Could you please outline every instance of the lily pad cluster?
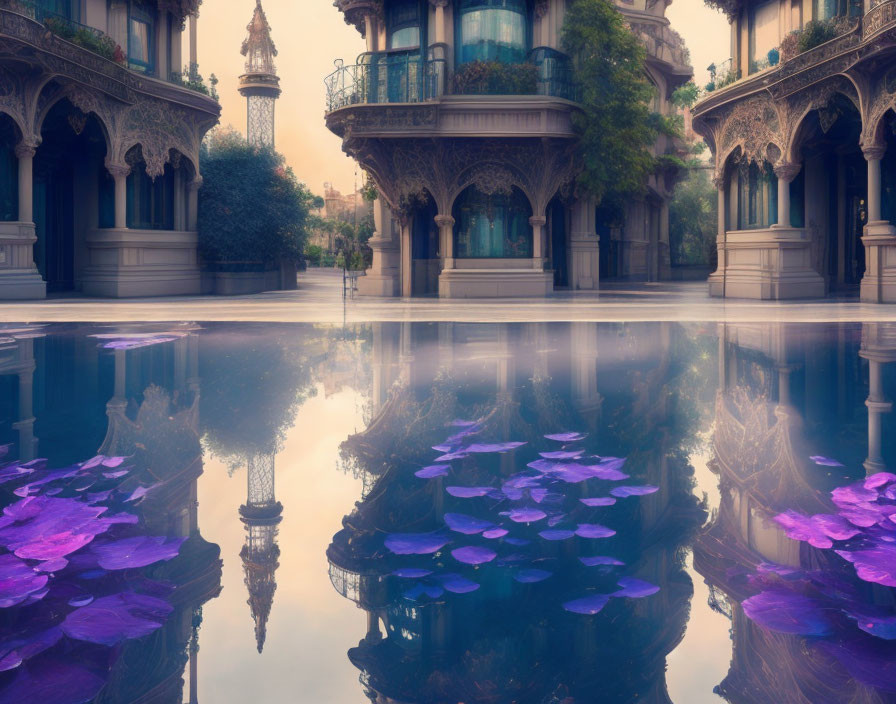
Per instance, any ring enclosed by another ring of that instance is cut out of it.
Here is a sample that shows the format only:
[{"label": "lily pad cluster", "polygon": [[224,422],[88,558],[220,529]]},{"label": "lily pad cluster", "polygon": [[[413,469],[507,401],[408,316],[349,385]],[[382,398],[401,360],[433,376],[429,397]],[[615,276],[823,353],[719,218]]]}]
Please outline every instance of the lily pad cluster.
[{"label": "lily pad cluster", "polygon": [[[0,703],[29,701],[73,704],[92,700],[105,683],[103,672],[122,641],[143,637],[160,628],[173,609],[166,598],[172,586],[144,578],[141,568],[177,557],[183,539],[146,535],[140,524],[137,506],[154,487],[138,484],[125,457],[97,457],[62,469],[49,469],[44,459],[22,463],[10,462],[0,465],[0,489],[13,498],[0,515],[0,620]],[[105,661],[105,668],[80,664],[82,657],[72,658],[72,652],[82,653],[85,662]]]},{"label": "lily pad cluster", "polygon": [[[765,629],[806,638],[808,647],[824,653],[835,660],[856,680],[870,687],[896,692],[896,610],[892,606],[896,592],[886,597],[882,588],[896,586],[896,475],[885,471],[854,483],[834,489],[830,494],[837,513],[808,515],[789,510],[773,517],[789,538],[807,543],[822,552],[819,560],[826,568],[810,570],[769,563],[761,563],[755,571],[745,571],[734,578],[744,580],[753,595],[743,600],[742,607],[746,616]],[[832,459],[815,455],[811,459],[821,466],[844,466]]]},{"label": "lily pad cluster", "polygon": [[[660,587],[618,572],[626,563],[613,556],[600,554],[602,540],[613,538],[617,530],[603,522],[611,517],[616,502],[657,492],[659,487],[626,482],[631,477],[623,471],[625,458],[590,455],[584,447],[585,433],[566,432],[544,435],[549,444],[519,471],[513,471],[512,464],[529,449],[523,441],[479,442],[477,437],[486,429],[481,421],[454,420],[452,435],[432,449],[440,453],[431,464],[413,472],[421,481],[434,482],[433,490],[447,496],[437,503],[450,507],[439,515],[444,526],[429,532],[386,534],[383,545],[394,555],[408,556],[408,564],[395,570],[391,575],[402,582],[402,597],[418,602],[443,598],[446,592],[463,593],[475,592],[487,581],[507,573],[516,582],[529,585],[563,578],[563,592],[593,580],[568,578],[570,568],[600,573],[605,591],[591,591],[583,586],[579,595],[562,603],[562,608],[571,613],[592,615],[601,611],[611,598],[644,598],[657,592]],[[570,562],[560,548],[564,541],[577,541],[577,553],[590,553]],[[474,484],[468,481],[471,477],[494,479]]]}]

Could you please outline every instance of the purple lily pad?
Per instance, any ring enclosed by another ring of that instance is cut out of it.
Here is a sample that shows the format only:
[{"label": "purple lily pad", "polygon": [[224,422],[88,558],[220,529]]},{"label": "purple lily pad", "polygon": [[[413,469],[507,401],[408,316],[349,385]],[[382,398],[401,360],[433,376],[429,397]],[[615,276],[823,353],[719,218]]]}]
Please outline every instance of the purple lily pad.
[{"label": "purple lily pad", "polygon": [[71,607],[79,608],[87,605],[94,601],[94,597],[90,594],[86,594],[71,598],[68,602],[68,605],[73,606]]},{"label": "purple lily pad", "polygon": [[539,454],[542,458],[550,460],[559,460],[578,459],[584,452],[583,448],[578,450],[564,450],[548,452],[540,452]]},{"label": "purple lily pad", "polygon": [[623,498],[635,496],[643,496],[658,492],[658,487],[650,485],[645,485],[643,486],[623,486],[615,487],[609,491],[611,494],[619,498]]},{"label": "purple lily pad", "polygon": [[843,467],[844,465],[838,461],[834,459],[819,455],[814,456],[810,456],[810,458],[816,465],[834,467]]},{"label": "purple lily pad", "polygon": [[554,574],[550,571],[533,568],[519,570],[513,577],[517,582],[524,583],[535,583],[543,581]]},{"label": "purple lily pad", "polygon": [[566,602],[562,605],[563,609],[569,612],[586,615],[593,615],[598,613],[606,606],[609,601],[610,596],[603,594],[594,594],[589,596]]},{"label": "purple lily pad", "polygon": [[570,442],[578,442],[584,440],[587,436],[587,434],[577,432],[563,432],[565,433],[548,434],[544,436],[547,439],[559,442],[569,443]]},{"label": "purple lily pad", "polygon": [[14,550],[15,555],[21,558],[45,561],[61,558],[80,549],[94,540],[95,535],[91,533],[79,533],[64,532],[46,536],[28,543]]},{"label": "purple lily pad", "polygon": [[862,630],[876,637],[886,640],[896,640],[896,615],[891,614],[873,613],[866,612],[865,610],[854,608],[856,609],[845,609],[844,612],[848,617],[854,619],[858,627]]},{"label": "purple lily pad", "polygon": [[537,503],[541,503],[548,496],[549,490],[545,488],[532,488],[529,492],[530,497]]},{"label": "purple lily pad", "polygon": [[85,704],[93,700],[105,684],[104,680],[84,667],[61,660],[47,660],[42,658],[22,669],[8,686],[0,692],[0,704],[20,704],[24,702],[39,702],[43,704]]},{"label": "purple lily pad", "polygon": [[586,538],[605,538],[610,537],[616,534],[616,531],[601,525],[584,523],[585,524],[579,524],[575,533],[581,537]]},{"label": "purple lily pad", "polygon": [[486,530],[482,534],[483,537],[487,539],[495,539],[503,537],[507,535],[509,531],[503,528],[498,527]]},{"label": "purple lily pad", "polygon": [[130,470],[126,469],[118,470],[103,473],[103,476],[108,479],[116,479],[124,476],[128,474]]},{"label": "purple lily pad", "polygon": [[387,536],[384,541],[385,547],[395,554],[432,554],[442,549],[451,540],[440,533],[394,533]]},{"label": "purple lily pad", "polygon": [[581,498],[580,502],[589,507],[601,507],[614,505],[616,502],[616,498],[610,497],[593,497],[591,498]]},{"label": "purple lily pad", "polygon": [[501,443],[482,443],[472,444],[466,447],[463,451],[469,453],[501,453],[516,449],[526,444],[525,442],[505,442]]},{"label": "purple lily pad", "polygon": [[450,469],[450,465],[444,464],[437,464],[435,465],[427,466],[415,472],[414,475],[419,478],[423,478],[427,479],[447,475]]},{"label": "purple lily pad", "polygon": [[39,572],[52,573],[61,571],[67,567],[69,563],[68,559],[64,558],[55,558],[55,559],[44,561],[34,568]]},{"label": "purple lily pad", "polygon": [[[119,339],[115,339],[100,345],[102,349],[120,350],[131,350],[174,341],[179,338],[176,336],[166,336],[162,335],[146,336],[141,336],[135,337],[130,337]],[[98,338],[103,336],[94,336]]]},{"label": "purple lily pad", "polygon": [[566,529],[545,529],[547,530],[540,531],[538,535],[542,538],[549,541],[556,541],[565,540],[571,538],[575,535],[574,531]]},{"label": "purple lily pad", "polygon": [[519,523],[530,523],[539,521],[546,518],[547,514],[543,511],[539,509],[528,507],[522,507],[509,510],[508,517],[513,521]]},{"label": "purple lily pad", "polygon": [[560,523],[565,519],[567,514],[563,513],[559,513],[549,517],[547,522],[548,526],[552,528]]},{"label": "purple lily pad", "polygon": [[[0,643],[0,672],[8,671],[16,668],[25,661],[43,652],[56,644],[62,637],[62,631],[57,627],[50,627],[36,632],[30,631],[20,632],[6,638]],[[4,696],[0,692],[0,697]]]},{"label": "purple lily pad", "polygon": [[853,564],[857,574],[863,581],[875,583],[890,587],[896,587],[896,546],[888,544],[852,551],[846,550],[834,550],[837,554]]},{"label": "purple lily pad", "polygon": [[630,478],[629,475],[621,471],[622,465],[623,467],[627,459],[623,458],[608,457],[603,459],[600,463],[589,467],[596,478],[611,481],[621,481]]},{"label": "purple lily pad", "polygon": [[809,636],[823,636],[833,633],[831,623],[822,606],[817,600],[788,591],[778,590],[766,590],[741,602],[744,612],[751,620],[768,629],[779,632]]},{"label": "purple lily pad", "polygon": [[137,536],[116,541],[92,545],[90,551],[97,556],[97,562],[100,567],[107,570],[113,570],[143,567],[157,562],[170,560],[177,556],[185,538],[167,539],[163,536]]},{"label": "purple lily pad", "polygon": [[87,605],[69,613],[60,626],[64,633],[71,638],[109,646],[113,646],[126,639],[140,638],[160,628],[173,607],[164,600],[151,596],[129,592],[126,592],[100,598]]},{"label": "purple lily pad", "polygon": [[485,496],[494,489],[491,487],[472,487],[450,486],[445,489],[448,494],[458,498],[471,498]]},{"label": "purple lily pad", "polygon": [[491,549],[480,546],[464,546],[466,547],[457,548],[451,551],[452,556],[459,562],[466,564],[476,565],[486,563],[495,559],[497,553]]},{"label": "purple lily pad", "polygon": [[440,462],[451,461],[468,457],[468,453],[461,451],[456,452],[449,452],[440,456],[435,458],[435,462]]},{"label": "purple lily pad", "polygon": [[882,486],[895,482],[896,482],[896,474],[888,472],[879,472],[869,476],[864,480],[863,485],[865,489],[878,489]]},{"label": "purple lily pad", "polygon": [[412,578],[417,579],[429,576],[434,573],[430,570],[420,568],[406,567],[408,568],[400,568],[393,571],[390,575],[402,578]]},{"label": "purple lily pad", "polygon": [[492,522],[464,514],[460,513],[445,513],[444,520],[447,526],[452,530],[461,533],[469,535],[477,534],[494,527]]},{"label": "purple lily pad", "polygon": [[435,578],[441,583],[445,590],[454,593],[461,594],[473,592],[480,588],[480,584],[454,573],[446,573]]},{"label": "purple lily pad", "polygon": [[582,564],[586,566],[597,566],[601,565],[612,566],[623,566],[625,563],[615,558],[607,556],[582,556],[578,558]]},{"label": "purple lily pad", "polygon": [[616,582],[622,588],[611,595],[617,597],[640,598],[646,597],[655,594],[660,590],[659,586],[653,584],[633,577],[622,577]]},{"label": "purple lily pad", "polygon": [[42,590],[48,582],[48,575],[35,572],[27,563],[12,554],[2,554],[0,558],[0,608],[7,608],[22,603],[31,595]]}]

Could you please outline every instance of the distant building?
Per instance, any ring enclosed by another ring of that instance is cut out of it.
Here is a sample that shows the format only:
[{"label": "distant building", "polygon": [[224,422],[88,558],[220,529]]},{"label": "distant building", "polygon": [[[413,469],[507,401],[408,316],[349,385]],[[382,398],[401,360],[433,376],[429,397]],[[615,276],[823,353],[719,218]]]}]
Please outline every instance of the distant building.
[{"label": "distant building", "polygon": [[[200,293],[200,274],[197,250],[197,190],[201,185],[198,157],[202,137],[218,120],[220,108],[198,76],[196,47],[197,0],[174,2],[123,0],[42,1],[0,0],[0,219],[0,299],[42,298],[47,292],[78,291],[88,295],[119,297]],[[182,27],[189,20],[190,56],[181,57]]]},{"label": "distant building", "polygon": [[[445,297],[498,296],[544,296],[556,288],[597,289],[600,276],[651,280],[669,277],[668,201],[671,194],[663,177],[651,177],[645,198],[633,200],[626,209],[624,227],[612,230],[597,219],[594,201],[574,196],[572,113],[577,109],[569,57],[560,51],[561,33],[568,0],[336,0],[336,5],[367,40],[367,48],[355,64],[342,66],[328,78],[327,126],[343,139],[343,148],[373,176],[381,196],[376,202],[377,233],[371,240],[374,264],[360,283],[362,294],[386,296],[436,294]],[[653,110],[669,114],[671,91],[691,78],[686,49],[664,15],[667,4],[644,0],[619,0],[618,8],[647,47],[647,74],[658,90]],[[659,153],[671,147],[663,136],[655,147]]]},{"label": "distant building", "polygon": [[[731,58],[712,67],[708,94],[694,107],[694,125],[713,151],[719,208],[719,267],[708,281],[711,296],[769,299],[808,298],[859,290],[864,302],[896,302],[896,154],[893,50],[896,45],[896,4],[891,0],[859,0],[852,2],[728,0],[710,3],[727,11],[731,25]],[[803,32],[812,20],[816,46],[799,51],[811,37]]]},{"label": "distant building", "polygon": [[242,46],[241,53],[246,57],[245,74],[240,77],[239,92],[247,99],[247,139],[250,144],[274,148],[275,140],[275,103],[281,92],[273,59],[277,56],[277,50],[271,37],[270,27],[261,4],[261,0],[257,0],[252,20],[247,27],[248,35]]},{"label": "distant building", "polygon": [[[344,195],[329,183],[324,183],[324,207],[317,211],[316,215],[324,221],[343,222],[356,226],[373,217],[374,206],[373,202],[366,200],[360,190]],[[309,244],[322,247],[325,251],[334,252],[338,249],[336,238],[338,234],[335,227],[326,224],[310,234]]]}]

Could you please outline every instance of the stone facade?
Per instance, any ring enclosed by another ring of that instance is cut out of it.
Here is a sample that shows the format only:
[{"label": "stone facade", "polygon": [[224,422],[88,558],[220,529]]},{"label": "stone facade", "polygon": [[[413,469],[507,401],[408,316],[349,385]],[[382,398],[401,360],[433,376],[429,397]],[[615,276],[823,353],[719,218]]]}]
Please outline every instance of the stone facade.
[{"label": "stone facade", "polygon": [[[893,107],[896,103],[896,72],[888,58],[896,45],[896,22],[893,2],[866,3],[850,17],[820,17],[814,3],[744,3],[727,6],[732,28],[732,60],[726,66],[725,80],[714,76],[714,83],[725,84],[707,94],[694,108],[694,125],[712,149],[719,197],[719,267],[709,280],[710,295],[770,299],[817,297],[858,288],[863,302],[896,302],[896,230],[891,223],[896,185],[896,154],[892,148]],[[796,41],[811,18],[825,23],[836,37],[799,54]],[[777,28],[763,40],[770,44],[780,41],[780,48],[770,49],[766,60],[756,56],[756,16],[760,12],[779,16]]]},{"label": "stone facade", "polygon": [[[56,15],[19,0],[0,0],[0,153],[13,167],[0,173],[0,202],[11,206],[0,210],[0,298],[41,298],[49,290],[73,290],[97,296],[145,296],[200,293],[196,232],[199,147],[204,134],[217,122],[220,109],[216,101],[196,89],[196,3],[141,4],[132,14],[127,2],[108,5],[101,0],[89,0],[68,16]],[[180,73],[182,25],[190,23],[191,52],[188,71]],[[142,25],[129,33],[128,23]]]},{"label": "stone facade", "polygon": [[[384,296],[503,297],[548,295],[555,288],[596,290],[601,276],[642,279],[669,278],[668,191],[662,179],[652,178],[645,198],[631,204],[623,228],[602,228],[593,202],[577,196],[574,185],[577,173],[572,116],[577,110],[570,61],[559,49],[567,0],[513,0],[492,19],[507,26],[488,36],[489,18],[464,21],[465,12],[489,13],[487,5],[474,11],[449,0],[337,0],[336,5],[367,40],[367,50],[353,66],[340,66],[328,79],[327,127],[343,139],[343,150],[358,161],[376,183],[380,196],[375,207],[377,234],[370,240],[374,264],[358,285],[362,294]],[[641,8],[622,2],[619,7],[648,48],[648,75],[657,87],[655,111],[669,114],[671,92],[692,75],[681,40],[668,26],[664,4],[642,3]],[[475,71],[501,65],[533,83],[526,92],[488,84]],[[658,154],[669,149],[665,136],[656,146]],[[599,249],[599,230],[607,238],[605,252]]]}]

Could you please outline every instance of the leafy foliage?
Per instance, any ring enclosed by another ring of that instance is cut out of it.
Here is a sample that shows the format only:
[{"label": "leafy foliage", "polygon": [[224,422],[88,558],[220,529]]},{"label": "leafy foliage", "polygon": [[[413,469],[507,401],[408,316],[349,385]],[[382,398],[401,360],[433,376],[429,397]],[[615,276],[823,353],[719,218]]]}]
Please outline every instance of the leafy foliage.
[{"label": "leafy foliage", "polygon": [[699,98],[700,94],[700,88],[692,81],[678,87],[672,94],[671,101],[676,107],[682,108],[693,106]]},{"label": "leafy foliage", "polygon": [[272,150],[249,145],[240,134],[231,129],[214,132],[204,147],[200,161],[205,184],[200,191],[198,228],[200,252],[207,261],[215,263],[270,265],[279,259],[298,260],[301,256],[307,235],[308,216],[314,196],[295,176],[291,169],[285,166],[283,157]]},{"label": "leafy foliage", "polygon": [[842,17],[835,17],[825,20],[811,20],[801,29],[792,32],[785,37],[780,46],[780,59],[785,61],[831,40],[850,30],[854,25],[849,19]]},{"label": "leafy foliage", "polygon": [[44,21],[45,27],[54,34],[70,42],[107,59],[121,64],[126,63],[126,57],[123,51],[111,37],[97,30],[87,27],[79,26],[60,16],[49,16]]},{"label": "leafy foliage", "polygon": [[484,61],[478,60],[461,65],[456,72],[454,78],[454,93],[460,94],[515,95],[528,95],[537,93],[537,67],[533,64],[507,64],[496,61]]},{"label": "leafy foliage", "polygon": [[716,255],[717,193],[709,178],[708,170],[704,168],[691,168],[687,178],[678,184],[670,204],[670,238],[672,263],[676,265],[714,265]]},{"label": "leafy foliage", "polygon": [[574,115],[574,124],[579,140],[579,150],[583,168],[578,180],[579,187],[597,200],[620,198],[642,191],[655,165],[649,149],[656,139],[656,131],[652,125],[648,104],[653,94],[653,89],[645,74],[645,49],[637,38],[628,28],[622,16],[609,0],[574,0],[567,13],[563,31],[563,46],[573,60],[576,81],[581,87],[581,111]]}]

